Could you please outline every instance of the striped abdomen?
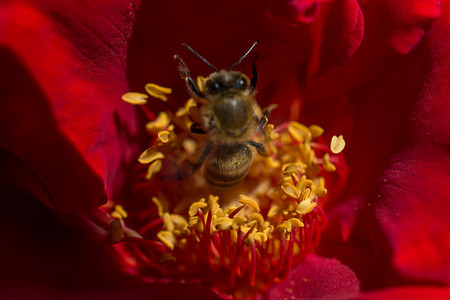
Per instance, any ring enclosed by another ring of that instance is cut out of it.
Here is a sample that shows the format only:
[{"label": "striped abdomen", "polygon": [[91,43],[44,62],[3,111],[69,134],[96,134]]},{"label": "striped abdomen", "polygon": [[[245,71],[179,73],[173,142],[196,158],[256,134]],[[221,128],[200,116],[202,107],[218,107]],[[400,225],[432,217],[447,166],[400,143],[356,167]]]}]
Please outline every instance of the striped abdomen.
[{"label": "striped abdomen", "polygon": [[205,176],[207,181],[214,186],[222,188],[230,187],[242,181],[248,172],[253,160],[252,153],[246,144],[234,144],[232,145],[218,145],[209,156],[205,164]]}]

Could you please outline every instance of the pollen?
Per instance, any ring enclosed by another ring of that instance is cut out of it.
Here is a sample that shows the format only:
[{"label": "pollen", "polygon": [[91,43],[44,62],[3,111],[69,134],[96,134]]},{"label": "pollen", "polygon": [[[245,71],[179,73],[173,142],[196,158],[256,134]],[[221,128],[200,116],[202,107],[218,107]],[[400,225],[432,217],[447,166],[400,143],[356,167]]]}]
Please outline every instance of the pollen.
[{"label": "pollen", "polygon": [[171,134],[169,131],[165,130],[158,132],[158,138],[163,144],[164,142],[164,144],[169,142]]},{"label": "pollen", "polygon": [[122,96],[122,100],[128,103],[135,105],[143,105],[147,104],[148,95],[140,93],[132,92],[128,92]]},{"label": "pollen", "polygon": [[170,118],[166,112],[162,112],[161,111],[155,120],[148,122],[145,126],[145,127],[148,132],[153,134],[165,129],[169,126],[170,122]]},{"label": "pollen", "polygon": [[166,101],[168,100],[166,95],[172,93],[172,89],[170,88],[163,87],[152,83],[150,83],[145,86],[145,88],[146,92],[151,96],[155,98],[157,98],[165,102]]},{"label": "pollen", "polygon": [[112,217],[120,220],[126,218],[127,218],[128,214],[127,213],[123,207],[123,206],[119,204],[120,205],[115,205],[114,210],[111,214]]},{"label": "pollen", "polygon": [[288,127],[288,131],[292,137],[296,140],[300,142],[311,139],[311,133],[309,129],[304,125],[297,122],[291,122]]},{"label": "pollen", "polygon": [[141,164],[148,164],[156,160],[165,158],[164,157],[164,154],[155,150],[151,148],[149,148],[141,154],[138,160]]},{"label": "pollen", "polygon": [[342,152],[345,146],[345,141],[342,134],[339,137],[335,136],[333,136],[331,142],[331,147],[330,145],[331,150],[334,154],[338,154],[338,153]]},{"label": "pollen", "polygon": [[[209,184],[201,163],[196,164],[211,137],[207,134],[190,133],[191,124],[203,124],[201,110],[206,100],[190,98],[174,108],[172,99],[166,103],[167,107],[156,113],[148,113],[147,94],[127,93],[123,97],[143,111],[148,118],[145,128],[150,137],[147,149],[139,156],[135,184],[131,187],[136,199],[124,200],[127,213],[119,204],[109,209],[110,216],[123,227],[123,232],[116,237],[118,253],[123,256],[126,269],[147,281],[157,270],[163,276],[209,285],[211,289],[230,298],[252,298],[255,293],[267,291],[272,284],[286,279],[291,268],[302,261],[319,243],[321,232],[326,227],[326,216],[323,209],[329,196],[334,193],[329,182],[339,177],[339,170],[345,163],[342,155],[336,155],[344,149],[345,143],[342,136],[333,138],[330,146],[323,142],[329,138],[319,125],[305,125],[295,121],[278,124],[269,124],[255,134],[254,141],[263,144],[266,151],[265,156],[255,152],[250,170],[241,182],[228,189],[217,189]],[[149,83],[144,89],[151,96],[166,101],[172,90]],[[184,176],[182,165],[187,165],[196,171],[190,176]],[[197,84],[200,91],[204,91],[205,78],[197,77]]]},{"label": "pollen", "polygon": [[252,198],[242,194],[238,196],[240,197],[239,203],[244,204],[246,204],[250,206],[258,212],[260,211],[260,209],[258,203],[253,199]]}]

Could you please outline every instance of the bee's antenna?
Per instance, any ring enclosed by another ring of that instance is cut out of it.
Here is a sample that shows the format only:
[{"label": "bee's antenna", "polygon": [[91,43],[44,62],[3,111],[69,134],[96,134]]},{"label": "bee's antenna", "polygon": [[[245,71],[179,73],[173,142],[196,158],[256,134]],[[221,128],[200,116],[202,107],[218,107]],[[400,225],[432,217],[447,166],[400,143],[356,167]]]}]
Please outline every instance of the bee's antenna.
[{"label": "bee's antenna", "polygon": [[195,51],[189,46],[187,44],[183,43],[182,46],[183,46],[189,50],[200,59],[210,67],[217,72],[218,72],[218,70],[215,66],[210,63],[204,58]]},{"label": "bee's antenna", "polygon": [[260,41],[257,41],[253,43],[253,44],[247,52],[240,58],[238,62],[231,66],[228,70],[229,71],[230,71],[240,64],[245,58],[259,42]]}]

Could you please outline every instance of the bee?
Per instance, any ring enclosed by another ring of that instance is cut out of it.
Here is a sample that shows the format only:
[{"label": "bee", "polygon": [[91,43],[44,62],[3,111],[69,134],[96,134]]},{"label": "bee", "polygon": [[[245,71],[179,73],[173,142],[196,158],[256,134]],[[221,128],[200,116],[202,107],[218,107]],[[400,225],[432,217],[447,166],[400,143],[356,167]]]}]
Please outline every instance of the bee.
[{"label": "bee", "polygon": [[224,188],[231,187],[242,181],[248,172],[253,162],[253,149],[264,156],[266,152],[264,145],[253,140],[256,133],[267,124],[271,109],[265,109],[260,117],[260,109],[255,100],[255,91],[258,77],[255,62],[259,55],[256,55],[252,63],[252,71],[253,75],[251,79],[242,73],[233,69],[241,63],[259,42],[255,42],[247,52],[234,64],[226,70],[219,70],[187,45],[181,44],[215,71],[205,79],[201,90],[192,78],[186,63],[177,55],[173,56],[179,63],[180,70],[190,92],[196,99],[201,98],[206,100],[200,109],[201,117],[201,123],[194,123],[190,128],[191,133],[208,135],[207,144],[197,162],[184,161],[181,167],[181,178],[187,178],[196,172],[204,165],[205,178],[213,187]]}]

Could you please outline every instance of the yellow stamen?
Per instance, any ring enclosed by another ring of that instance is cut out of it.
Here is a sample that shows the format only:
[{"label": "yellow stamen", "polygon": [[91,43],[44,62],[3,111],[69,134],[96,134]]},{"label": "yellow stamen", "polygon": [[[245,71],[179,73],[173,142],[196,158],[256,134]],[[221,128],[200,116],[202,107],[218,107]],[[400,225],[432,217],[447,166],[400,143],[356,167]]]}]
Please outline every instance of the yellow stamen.
[{"label": "yellow stamen", "polygon": [[204,201],[199,201],[195,202],[190,206],[189,211],[189,215],[190,217],[194,217],[198,212],[198,209],[201,209],[207,206],[204,199],[201,199]]},{"label": "yellow stamen", "polygon": [[171,133],[169,131],[165,130],[163,131],[158,132],[158,136],[159,140],[163,143],[165,143],[169,142]]},{"label": "yellow stamen", "polygon": [[277,232],[281,234],[281,233],[286,232],[291,232],[292,226],[292,225],[289,221],[285,221],[276,227],[277,231]]},{"label": "yellow stamen", "polygon": [[183,107],[182,107],[176,112],[176,116],[179,117],[187,116],[189,113],[191,107],[195,107],[197,105],[195,100],[192,98],[190,98]]},{"label": "yellow stamen", "polygon": [[303,190],[304,188],[309,187],[312,185],[313,185],[313,181],[309,179],[304,175],[303,175],[297,185],[297,189],[299,190]]},{"label": "yellow stamen", "polygon": [[128,215],[126,211],[124,210],[123,206],[119,204],[120,205],[115,205],[115,209],[111,214],[111,216],[115,218],[121,220],[119,219],[124,219],[128,217]]},{"label": "yellow stamen", "polygon": [[232,226],[232,228],[236,230],[239,227],[247,223],[248,219],[246,217],[239,215],[235,216],[234,215]]},{"label": "yellow stamen", "polygon": [[260,210],[258,203],[253,199],[245,195],[242,194],[238,196],[240,197],[239,203],[244,204],[246,204],[250,206],[256,210],[258,213]]},{"label": "yellow stamen", "polygon": [[233,223],[233,219],[227,218],[229,217],[221,217],[216,220],[216,227],[220,230],[227,230],[231,229]]},{"label": "yellow stamen", "polygon": [[191,139],[187,138],[188,139],[184,139],[182,143],[182,147],[185,149],[188,154],[194,154],[197,148],[197,145],[195,141]]},{"label": "yellow stamen", "polygon": [[167,99],[166,95],[172,93],[172,90],[173,89],[164,87],[151,83],[145,85],[145,89],[149,95],[155,98],[157,98],[165,102],[167,101]]},{"label": "yellow stamen", "polygon": [[278,213],[282,210],[281,209],[280,207],[276,205],[272,205],[269,210],[266,217],[271,218],[275,216],[279,214]]},{"label": "yellow stamen", "polygon": [[312,139],[316,139],[317,138],[323,134],[324,130],[323,128],[317,125],[312,125],[308,127],[312,135]]},{"label": "yellow stamen", "polygon": [[296,218],[291,218],[287,221],[289,221],[289,224],[290,222],[292,226],[297,227],[304,227],[304,224],[300,219]]},{"label": "yellow stamen", "polygon": [[296,199],[297,198],[300,196],[300,192],[293,184],[289,183],[284,183],[286,184],[281,185],[281,188],[285,194],[291,197]]},{"label": "yellow stamen", "polygon": [[299,203],[295,210],[298,214],[303,215],[311,212],[317,205],[312,199],[308,198]]},{"label": "yellow stamen", "polygon": [[170,122],[170,119],[167,113],[163,112],[161,112],[155,120],[147,123],[145,126],[147,131],[150,133],[154,134],[160,131],[165,129],[169,126]]},{"label": "yellow stamen", "polygon": [[311,138],[311,133],[308,128],[304,125],[294,121],[288,125],[288,131],[294,139],[300,142],[304,142],[306,140],[310,140]]},{"label": "yellow stamen", "polygon": [[151,148],[149,148],[141,154],[138,160],[141,164],[148,164],[156,160],[165,158],[164,157],[164,154],[155,150]]},{"label": "yellow stamen", "polygon": [[161,218],[162,217],[164,212],[164,208],[162,202],[156,197],[152,197],[152,202],[157,206],[158,214]]},{"label": "yellow stamen", "polygon": [[165,228],[169,231],[174,231],[175,227],[173,223],[169,213],[165,212],[163,215],[163,223]]},{"label": "yellow stamen", "polygon": [[294,163],[290,163],[285,165],[282,172],[283,176],[290,176],[290,175],[298,172],[302,173],[305,171],[306,165],[302,163],[298,162]]},{"label": "yellow stamen", "polygon": [[331,144],[330,146],[331,150],[334,154],[338,154],[339,153],[344,149],[345,145],[345,141],[342,134],[339,137],[335,136],[332,137]]},{"label": "yellow stamen", "polygon": [[197,76],[196,80],[197,84],[198,88],[199,86],[200,91],[204,91],[204,83],[206,79],[205,78],[201,76]]},{"label": "yellow stamen", "polygon": [[163,230],[164,231],[159,231],[157,234],[157,238],[167,247],[171,250],[173,250],[175,245],[176,245],[176,238],[173,233],[169,231]]},{"label": "yellow stamen", "polygon": [[329,160],[330,157],[328,153],[325,153],[323,157],[323,168],[328,172],[332,172],[336,171],[336,168]]},{"label": "yellow stamen", "polygon": [[122,95],[122,100],[133,105],[143,105],[147,104],[147,102],[148,96],[145,94],[133,92],[129,92]]},{"label": "yellow stamen", "polygon": [[324,197],[327,193],[327,189],[324,188],[319,186],[314,186],[313,188],[313,192],[320,198]]},{"label": "yellow stamen", "polygon": [[147,173],[145,177],[148,180],[150,180],[154,174],[158,173],[162,168],[162,161],[160,160],[156,160],[152,162],[149,167]]}]

